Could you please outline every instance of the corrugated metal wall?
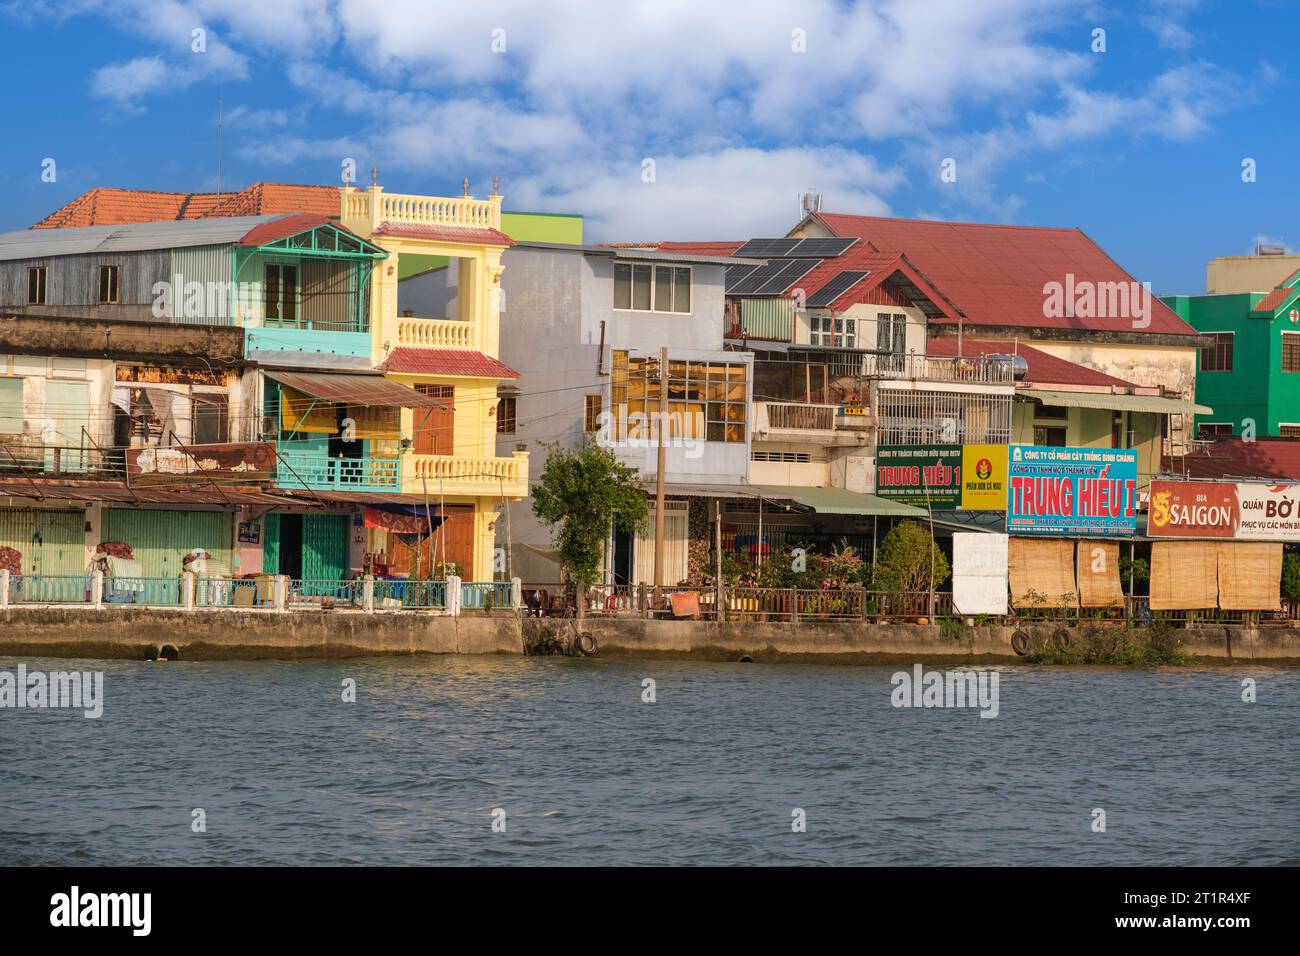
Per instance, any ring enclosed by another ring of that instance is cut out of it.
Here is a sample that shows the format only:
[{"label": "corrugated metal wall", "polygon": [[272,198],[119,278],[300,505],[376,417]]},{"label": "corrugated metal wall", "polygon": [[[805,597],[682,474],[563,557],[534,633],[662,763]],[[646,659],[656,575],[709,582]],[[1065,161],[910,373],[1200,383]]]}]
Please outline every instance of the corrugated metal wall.
[{"label": "corrugated metal wall", "polygon": [[230,567],[232,546],[232,515],[228,512],[216,512],[110,509],[105,512],[102,538],[106,541],[124,541],[130,544],[145,576],[150,577],[172,577],[182,572],[182,556],[195,548],[203,548],[217,561]]},{"label": "corrugated metal wall", "polygon": [[748,338],[752,338],[788,342],[793,341],[794,323],[793,301],[789,299],[781,298],[742,298],[740,302],[742,326]]},{"label": "corrugated metal wall", "polygon": [[21,569],[24,574],[41,575],[76,575],[84,573],[86,564],[85,555],[84,511],[61,511],[29,509],[0,509],[0,546],[14,548],[22,554]]},{"label": "corrugated metal wall", "polygon": [[99,299],[99,271],[101,265],[119,265],[119,303],[124,304],[150,305],[155,297],[152,291],[154,283],[168,279],[169,254],[167,250],[97,254],[0,262],[0,305],[26,306],[28,298],[28,267],[44,265],[47,269],[47,306],[97,306]]},{"label": "corrugated metal wall", "polygon": [[204,290],[204,301],[201,315],[190,314],[195,310],[181,308],[175,322],[182,324],[233,325],[238,304],[229,285],[232,281],[231,247],[225,245],[211,245],[170,250],[170,274],[167,281],[174,282],[174,277],[180,275],[182,283],[200,282]]},{"label": "corrugated metal wall", "polygon": [[307,259],[301,263],[302,275],[301,279],[302,305],[301,319],[309,323],[313,329],[337,331],[361,331],[352,318],[355,295],[354,268],[350,262],[332,262]]},{"label": "corrugated metal wall", "polygon": [[337,581],[347,577],[348,533],[349,520],[346,516],[306,514],[303,518],[302,549],[302,579],[307,580]]}]

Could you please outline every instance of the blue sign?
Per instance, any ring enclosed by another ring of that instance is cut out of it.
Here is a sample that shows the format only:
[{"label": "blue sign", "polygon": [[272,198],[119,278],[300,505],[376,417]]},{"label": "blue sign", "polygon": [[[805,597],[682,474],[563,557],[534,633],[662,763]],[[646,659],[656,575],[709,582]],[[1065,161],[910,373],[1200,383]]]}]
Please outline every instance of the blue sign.
[{"label": "blue sign", "polygon": [[1099,448],[1028,446],[1012,445],[1009,450],[1007,530],[1011,534],[1132,535],[1136,530],[1137,462],[1134,450]]}]

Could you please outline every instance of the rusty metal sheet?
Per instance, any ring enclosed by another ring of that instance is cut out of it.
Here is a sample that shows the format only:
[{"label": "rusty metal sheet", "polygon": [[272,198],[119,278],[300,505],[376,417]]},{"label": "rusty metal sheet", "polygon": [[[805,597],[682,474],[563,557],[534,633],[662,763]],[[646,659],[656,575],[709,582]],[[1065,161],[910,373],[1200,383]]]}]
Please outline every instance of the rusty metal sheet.
[{"label": "rusty metal sheet", "polygon": [[127,473],[134,478],[139,477],[146,480],[152,476],[167,478],[192,478],[203,481],[213,478],[238,478],[245,481],[264,480],[274,476],[276,469],[276,453],[273,444],[262,442],[215,444],[134,448],[126,450]]},{"label": "rusty metal sheet", "polygon": [[276,370],[264,373],[269,377],[299,391],[323,400],[346,405],[445,409],[449,407],[446,403],[376,374],[345,374],[290,372]]}]

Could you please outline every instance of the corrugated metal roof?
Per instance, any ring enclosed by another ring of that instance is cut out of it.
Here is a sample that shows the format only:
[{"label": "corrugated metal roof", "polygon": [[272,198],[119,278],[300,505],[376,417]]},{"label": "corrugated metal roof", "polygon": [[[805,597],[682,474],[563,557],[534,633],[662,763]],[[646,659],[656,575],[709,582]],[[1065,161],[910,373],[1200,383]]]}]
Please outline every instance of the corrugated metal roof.
[{"label": "corrugated metal roof", "polygon": [[1124,395],[1101,392],[1077,392],[1035,389],[1018,389],[1015,397],[1036,399],[1047,405],[1114,410],[1124,410],[1163,414],[1213,414],[1212,408],[1183,400],[1158,396],[1140,395]]},{"label": "corrugated metal roof", "polygon": [[240,504],[277,506],[289,503],[285,497],[248,486],[223,486],[219,488],[196,482],[184,485],[130,487],[120,482],[77,480],[58,480],[38,479],[25,480],[6,479],[0,482],[0,497],[78,501],[100,501],[129,504]]},{"label": "corrugated metal roof", "polygon": [[871,515],[924,518],[927,514],[926,510],[870,494],[855,492],[840,488],[789,486],[759,486],[755,489],[774,498],[787,498],[814,509],[817,513],[832,514]]},{"label": "corrugated metal roof", "polygon": [[277,371],[264,373],[269,377],[303,393],[329,402],[366,407],[448,408],[446,404],[425,394],[390,380],[379,374],[337,374]]},{"label": "corrugated metal roof", "polygon": [[21,230],[0,234],[0,261],[82,254],[126,252],[182,247],[233,244],[258,226],[283,218],[285,214],[280,215],[233,217],[66,228]]}]

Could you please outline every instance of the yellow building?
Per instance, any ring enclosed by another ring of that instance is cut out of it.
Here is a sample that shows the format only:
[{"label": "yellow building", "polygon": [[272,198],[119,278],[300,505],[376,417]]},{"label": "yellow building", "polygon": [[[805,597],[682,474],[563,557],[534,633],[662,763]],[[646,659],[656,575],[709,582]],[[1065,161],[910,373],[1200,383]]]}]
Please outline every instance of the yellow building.
[{"label": "yellow building", "polygon": [[[366,189],[344,188],[341,197],[341,224],[386,250],[390,256],[375,272],[371,293],[373,361],[391,379],[444,401],[445,409],[402,409],[402,493],[430,503],[445,519],[435,538],[433,559],[455,563],[466,580],[484,581],[503,576],[506,569],[495,555],[495,526],[502,510],[528,493],[528,453],[496,456],[498,388],[517,375],[499,361],[501,254],[512,242],[501,230],[501,196],[449,198],[385,193],[377,184]],[[401,256],[447,257],[448,295],[443,315],[411,315],[400,309],[398,293]],[[376,539],[369,550],[384,550]]]}]

